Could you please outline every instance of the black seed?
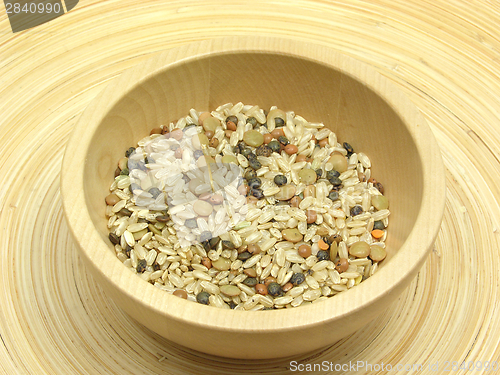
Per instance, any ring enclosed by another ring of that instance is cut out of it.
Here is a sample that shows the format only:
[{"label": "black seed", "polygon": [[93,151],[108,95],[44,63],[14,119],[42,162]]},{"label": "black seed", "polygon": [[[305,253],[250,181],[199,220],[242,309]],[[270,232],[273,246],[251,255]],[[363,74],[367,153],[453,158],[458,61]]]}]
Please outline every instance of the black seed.
[{"label": "black seed", "polygon": [[249,166],[255,170],[256,170],[260,169],[262,165],[261,164],[257,159],[249,159]]},{"label": "black seed", "polygon": [[130,216],[132,215],[132,211],[131,211],[126,208],[122,208],[124,209],[121,209],[118,213],[125,216]]},{"label": "black seed", "polygon": [[320,168],[319,168],[315,170],[318,180],[319,179],[321,178],[323,174],[323,170]]},{"label": "black seed", "polygon": [[302,273],[294,273],[291,278],[290,281],[292,284],[296,286],[299,285],[305,281],[305,275]]},{"label": "black seed", "polygon": [[248,160],[257,160],[257,158],[256,154],[255,154],[252,152],[250,153],[246,156]]},{"label": "black seed", "polygon": [[330,246],[332,243],[332,241],[330,237],[323,237],[323,241],[328,245]]},{"label": "black seed", "polygon": [[263,144],[257,148],[255,152],[257,156],[260,156],[269,157],[272,153],[273,152],[267,145]]},{"label": "black seed", "polygon": [[235,249],[235,245],[230,241],[226,240],[223,240],[222,243],[224,249],[228,249],[231,250]]},{"label": "black seed", "polygon": [[382,194],[384,193],[384,189],[382,184],[380,182],[376,182],[372,185]]},{"label": "black seed", "polygon": [[235,302],[234,301],[230,301],[229,304],[230,309],[233,309],[237,306]]},{"label": "black seed", "polygon": [[277,127],[281,127],[285,125],[285,123],[283,119],[279,117],[277,117],[273,120],[275,121],[275,126]]},{"label": "black seed", "polygon": [[203,231],[200,235],[200,242],[202,242],[210,240],[212,237],[212,233],[209,231]]},{"label": "black seed", "polygon": [[160,215],[156,217],[156,220],[159,222],[168,222],[170,219],[170,215],[168,214],[164,214],[166,215]]},{"label": "black seed", "polygon": [[260,187],[262,183],[261,179],[257,177],[255,177],[248,180],[248,185],[251,189],[255,189],[260,188]]},{"label": "black seed", "polygon": [[256,170],[250,169],[248,169],[245,173],[244,178],[248,180],[253,178],[257,177],[257,175],[255,171]]},{"label": "black seed", "polygon": [[338,186],[342,184],[342,179],[341,181],[339,177],[334,177],[330,179],[328,179],[331,184],[335,186]]},{"label": "black seed", "polygon": [[130,253],[133,248],[131,247],[127,244],[125,249],[124,251],[126,255],[126,256],[130,258]]},{"label": "black seed", "polygon": [[339,193],[336,191],[331,190],[328,196],[328,197],[330,200],[335,201],[338,199],[339,199]]},{"label": "black seed", "polygon": [[274,183],[278,186],[282,186],[287,184],[287,179],[285,175],[276,175],[274,178]]},{"label": "black seed", "polygon": [[381,230],[385,229],[385,227],[382,221],[378,220],[379,221],[375,221],[374,224],[373,229],[376,229]]},{"label": "black seed", "polygon": [[210,295],[208,292],[204,291],[201,291],[196,297],[196,299],[198,303],[208,305],[209,303],[209,299]]},{"label": "black seed", "polygon": [[258,283],[256,278],[248,277],[242,282],[245,286],[246,285],[250,287],[253,287]]},{"label": "black seed", "polygon": [[354,154],[354,151],[352,147],[349,143],[345,142],[344,141],[343,146],[346,150],[348,154],[348,156],[352,155],[353,152]]},{"label": "black seed", "polygon": [[130,184],[130,187],[129,185],[128,189],[132,194],[134,191],[135,190],[142,190],[140,186],[136,184]]},{"label": "black seed", "polygon": [[328,171],[326,175],[326,178],[329,180],[335,177],[339,177],[340,175],[341,174],[337,171],[333,170],[329,171]]},{"label": "black seed", "polygon": [[148,156],[144,159],[144,163],[147,164],[151,164],[155,163],[155,161],[152,157]]},{"label": "black seed", "polygon": [[285,146],[289,144],[289,140],[284,136],[279,136],[278,139],[279,143],[280,143]]},{"label": "black seed", "polygon": [[153,197],[155,199],[161,194],[161,190],[155,187],[153,187],[148,190],[148,191]]},{"label": "black seed", "polygon": [[264,197],[263,190],[259,188],[255,189],[250,189],[250,195],[251,195],[259,199],[265,198]]},{"label": "black seed", "polygon": [[130,147],[125,153],[125,155],[127,158],[132,154],[135,152],[135,148],[134,147]]},{"label": "black seed", "polygon": [[352,207],[350,211],[350,215],[352,216],[356,216],[362,213],[363,211],[362,207],[358,205]]},{"label": "black seed", "polygon": [[145,271],[147,266],[147,261],[144,259],[143,259],[138,260],[138,261],[136,269],[138,273],[141,273]]},{"label": "black seed", "polygon": [[210,239],[209,242],[211,249],[214,249],[217,245],[219,243],[220,239],[219,237],[214,237]]},{"label": "black seed", "polygon": [[247,117],[246,123],[250,123],[254,128],[257,124],[258,123],[256,118],[254,117],[249,117],[248,119]]},{"label": "black seed", "polygon": [[250,148],[246,147],[245,147],[241,150],[241,154],[246,157],[248,158],[249,155],[252,154],[252,150]]},{"label": "black seed", "polygon": [[226,125],[227,123],[227,122],[231,121],[235,124],[239,123],[238,122],[238,120],[237,116],[231,115],[233,116],[228,116],[225,121],[226,121]]},{"label": "black seed", "polygon": [[193,155],[195,159],[196,160],[198,160],[202,155],[203,157],[203,151],[201,150],[195,150],[193,154]]},{"label": "black seed", "polygon": [[279,142],[275,140],[272,140],[268,145],[269,148],[274,152],[275,152],[279,153],[281,150],[281,146]]},{"label": "black seed", "polygon": [[161,266],[155,261],[152,266],[153,270],[156,271],[160,270],[161,268]]},{"label": "black seed", "polygon": [[336,185],[332,187],[332,191],[338,191],[336,192],[340,191],[341,187],[342,189],[342,185]]},{"label": "black seed", "polygon": [[129,169],[127,168],[123,168],[125,169],[121,170],[120,175],[129,175]]},{"label": "black seed", "polygon": [[192,218],[191,219],[187,219],[184,224],[187,228],[193,229],[197,228],[197,223],[196,219]]},{"label": "black seed", "polygon": [[318,250],[317,256],[316,254],[318,261],[326,260],[329,260],[330,256],[329,257],[329,252],[324,250],[320,250],[319,252]]},{"label": "black seed", "polygon": [[239,253],[237,257],[237,259],[244,261],[248,259],[252,256],[249,252],[245,251],[246,252]]},{"label": "black seed", "polygon": [[200,241],[202,246],[203,246],[203,247],[207,252],[211,250],[210,243],[210,241],[206,240],[208,241]]},{"label": "black seed", "polygon": [[282,290],[281,286],[277,283],[275,282],[271,282],[268,286],[268,294],[275,297],[280,295],[283,293]]},{"label": "black seed", "polygon": [[115,245],[120,243],[120,238],[114,233],[110,233],[108,237],[111,242],[111,243]]}]

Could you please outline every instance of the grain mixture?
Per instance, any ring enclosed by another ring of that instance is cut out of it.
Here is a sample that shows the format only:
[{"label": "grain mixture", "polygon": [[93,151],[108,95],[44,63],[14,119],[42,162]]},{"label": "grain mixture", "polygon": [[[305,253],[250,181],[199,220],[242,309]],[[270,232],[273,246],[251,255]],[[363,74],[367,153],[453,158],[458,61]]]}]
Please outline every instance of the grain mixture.
[{"label": "grain mixture", "polygon": [[119,161],[110,193],[106,198],[109,235],[117,256],[127,268],[155,286],[179,297],[216,307],[249,310],[262,310],[295,307],[320,301],[351,288],[372,275],[386,255],[385,243],[389,212],[382,184],[371,178],[371,160],[347,143],[339,143],[335,134],[322,124],[309,122],[300,116],[274,107],[267,112],[257,106],[228,103],[211,112],[200,113],[192,109],[187,116],[174,123],[153,129],[150,135],[138,142],[138,146],[129,148]]}]

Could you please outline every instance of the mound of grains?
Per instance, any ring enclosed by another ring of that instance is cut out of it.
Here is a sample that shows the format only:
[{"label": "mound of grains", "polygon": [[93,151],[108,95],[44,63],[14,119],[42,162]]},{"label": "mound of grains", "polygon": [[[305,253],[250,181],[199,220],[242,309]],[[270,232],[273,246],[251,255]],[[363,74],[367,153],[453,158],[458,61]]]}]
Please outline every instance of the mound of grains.
[{"label": "mound of grains", "polygon": [[155,286],[179,297],[216,307],[246,310],[263,310],[296,307],[320,301],[352,288],[375,273],[379,264],[386,256],[385,243],[389,212],[383,186],[371,177],[371,162],[367,155],[357,151],[348,143],[339,143],[336,134],[320,123],[311,123],[298,115],[273,107],[267,112],[257,106],[228,103],[209,113],[191,109],[188,115],[174,123],[156,128],[135,147],[130,147],[119,161],[106,203],[109,237],[117,256],[127,268]]}]

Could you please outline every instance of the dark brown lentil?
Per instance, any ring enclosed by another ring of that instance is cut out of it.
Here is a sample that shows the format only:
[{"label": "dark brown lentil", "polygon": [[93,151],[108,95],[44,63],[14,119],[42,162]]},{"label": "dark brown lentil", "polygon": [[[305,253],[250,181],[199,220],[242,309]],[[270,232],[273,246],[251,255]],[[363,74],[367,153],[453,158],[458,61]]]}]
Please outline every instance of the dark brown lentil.
[{"label": "dark brown lentil", "polygon": [[237,116],[231,115],[233,116],[228,116],[225,121],[226,123],[230,121],[234,123],[235,124],[239,123],[238,122],[238,120]]},{"label": "dark brown lentil", "polygon": [[359,215],[359,214],[363,213],[363,210],[361,206],[357,205],[353,207],[352,207],[350,211],[350,215],[354,217],[355,216]]},{"label": "dark brown lentil", "polygon": [[373,229],[376,230],[381,230],[385,229],[385,227],[382,221],[378,220],[379,221],[375,221],[374,224]]},{"label": "dark brown lentil", "polygon": [[260,156],[269,157],[272,153],[273,152],[267,145],[263,144],[257,148],[255,152],[257,156]]},{"label": "dark brown lentil", "polygon": [[127,157],[127,158],[132,154],[135,152],[135,148],[134,147],[130,147],[125,153],[125,157]]},{"label": "dark brown lentil", "polygon": [[222,243],[224,249],[228,249],[232,250],[235,249],[235,246],[231,241],[227,240],[223,240]]},{"label": "dark brown lentil", "polygon": [[289,140],[284,136],[279,136],[278,138],[278,142],[282,144],[284,146],[285,146],[289,144]]},{"label": "dark brown lentil", "polygon": [[120,238],[114,233],[110,233],[108,236],[108,237],[111,242],[111,243],[115,245],[120,243]]},{"label": "dark brown lentil", "polygon": [[130,216],[132,215],[132,211],[128,210],[130,209],[124,208],[122,209],[117,213],[125,216]]},{"label": "dark brown lentil", "polygon": [[268,147],[274,152],[275,152],[279,153],[281,150],[281,145],[278,141],[274,140],[268,144]]},{"label": "dark brown lentil", "polygon": [[290,281],[292,284],[296,286],[302,284],[305,280],[305,275],[302,273],[294,273],[291,278]]},{"label": "dark brown lentil", "polygon": [[261,187],[262,182],[260,178],[256,177],[249,179],[247,185],[252,189],[256,189]]},{"label": "dark brown lentil", "polygon": [[246,252],[239,253],[237,257],[237,259],[241,260],[243,261],[248,259],[252,256],[249,252],[245,251]]},{"label": "dark brown lentil", "polygon": [[277,127],[281,127],[285,125],[285,123],[283,119],[279,117],[275,117],[274,122],[275,120],[275,126]]},{"label": "dark brown lentil", "polygon": [[274,182],[277,186],[281,186],[286,185],[288,181],[287,182],[287,177],[284,175],[276,175],[274,178]]},{"label": "dark brown lentil", "polygon": [[328,197],[330,200],[335,201],[339,199],[339,193],[336,191],[331,190],[328,196]]},{"label": "dark brown lentil", "polygon": [[270,295],[275,297],[280,295],[282,294],[282,290],[281,286],[277,283],[276,282],[272,282],[267,286],[268,292]]},{"label": "dark brown lentil", "polygon": [[256,278],[251,277],[247,277],[242,283],[245,285],[250,286],[248,287],[253,287],[258,283]]},{"label": "dark brown lentil", "polygon": [[250,189],[250,195],[254,196],[255,198],[260,199],[264,198],[263,190],[259,188],[255,189]]},{"label": "dark brown lentil", "polygon": [[329,255],[329,251],[321,250],[319,250],[316,256],[319,262],[320,261],[325,260],[329,260],[330,256]]},{"label": "dark brown lentil", "polygon": [[246,121],[246,123],[249,123],[254,127],[258,124],[257,119],[254,117],[248,117]]},{"label": "dark brown lentil", "polygon": [[147,266],[147,263],[145,259],[141,259],[139,260],[138,260],[136,269],[138,273],[141,273],[145,271]]},{"label": "dark brown lentil", "polygon": [[209,299],[210,295],[208,292],[204,291],[201,292],[197,294],[196,299],[198,303],[208,305],[209,303]]}]

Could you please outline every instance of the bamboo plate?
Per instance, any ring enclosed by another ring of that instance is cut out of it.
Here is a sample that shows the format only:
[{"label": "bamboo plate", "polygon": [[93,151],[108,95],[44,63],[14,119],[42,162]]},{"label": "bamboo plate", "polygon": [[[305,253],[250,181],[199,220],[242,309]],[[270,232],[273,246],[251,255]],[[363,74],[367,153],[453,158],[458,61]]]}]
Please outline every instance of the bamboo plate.
[{"label": "bamboo plate", "polygon": [[[251,5],[236,1],[171,2],[119,0],[102,2],[81,1],[74,10],[48,23],[13,35],[2,7],[0,22],[0,77],[1,139],[0,166],[3,178],[0,191],[1,217],[0,364],[3,374],[221,374],[249,373],[286,374],[297,364],[347,365],[359,361],[373,365],[373,373],[385,373],[380,367],[423,364],[423,373],[444,373],[446,362],[451,373],[471,373],[464,369],[455,371],[452,362],[500,361],[498,338],[500,331],[498,267],[499,189],[495,182],[500,172],[499,109],[495,93],[500,92],[498,73],[500,58],[500,9],[496,3],[435,0],[388,1],[253,1]],[[155,335],[132,320],[108,299],[87,274],[74,248],[63,217],[59,191],[59,172],[65,144],[78,115],[109,79],[163,49],[211,37],[257,34],[283,36],[333,47],[370,64],[401,87],[423,111],[441,147],[447,172],[447,200],[444,221],[433,252],[411,286],[379,319],[332,346],[306,356],[281,360],[247,361],[230,360],[187,351]],[[366,367],[353,372],[344,366],[348,373],[366,373]],[[407,373],[418,373],[416,366]]]}]

